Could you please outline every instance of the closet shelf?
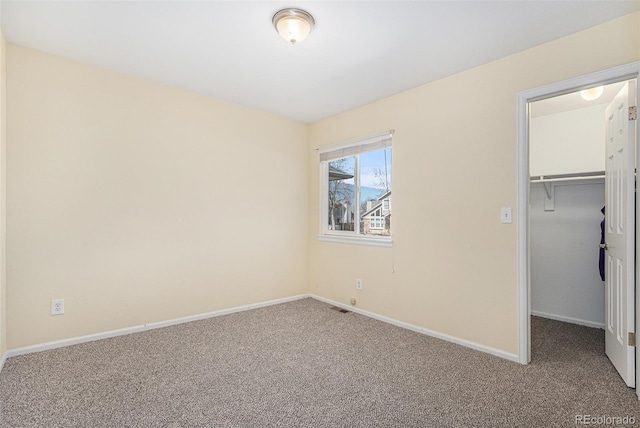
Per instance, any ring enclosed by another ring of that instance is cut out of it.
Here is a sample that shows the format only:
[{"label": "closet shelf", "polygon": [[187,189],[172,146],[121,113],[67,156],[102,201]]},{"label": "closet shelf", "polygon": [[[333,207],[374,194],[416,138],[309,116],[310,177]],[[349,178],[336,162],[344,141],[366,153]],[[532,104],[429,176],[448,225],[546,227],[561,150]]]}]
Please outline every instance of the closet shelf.
[{"label": "closet shelf", "polygon": [[536,183],[548,183],[552,182],[573,181],[577,181],[592,180],[601,179],[605,178],[605,171],[597,171],[597,172],[566,174],[549,175],[531,176],[529,181]]}]

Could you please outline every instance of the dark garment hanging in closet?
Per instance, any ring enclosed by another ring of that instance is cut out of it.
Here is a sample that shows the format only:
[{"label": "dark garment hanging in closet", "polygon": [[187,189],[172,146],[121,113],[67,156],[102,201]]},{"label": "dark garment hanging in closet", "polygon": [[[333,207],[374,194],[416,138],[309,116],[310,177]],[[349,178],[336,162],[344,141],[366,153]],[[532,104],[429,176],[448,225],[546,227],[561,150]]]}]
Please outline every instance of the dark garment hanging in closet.
[{"label": "dark garment hanging in closet", "polygon": [[[599,266],[600,276],[603,282],[605,280],[605,250],[602,245],[605,244],[605,220],[604,217],[600,224],[601,230],[601,239],[600,244],[601,244],[599,252]],[[605,206],[601,210],[603,217],[605,214]]]}]

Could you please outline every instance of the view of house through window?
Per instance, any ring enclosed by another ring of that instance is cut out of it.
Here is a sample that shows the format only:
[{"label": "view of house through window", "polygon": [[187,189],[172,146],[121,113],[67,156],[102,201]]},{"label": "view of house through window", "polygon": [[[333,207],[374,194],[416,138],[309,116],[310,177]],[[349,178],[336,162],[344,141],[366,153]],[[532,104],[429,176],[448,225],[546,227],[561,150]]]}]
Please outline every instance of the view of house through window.
[{"label": "view of house through window", "polygon": [[354,155],[333,160],[328,163],[327,187],[327,231],[346,231],[366,235],[391,236],[391,147],[385,147],[375,150],[368,151]]},{"label": "view of house through window", "polygon": [[336,160],[329,163],[328,186],[328,226],[329,230],[340,230],[355,231],[355,197],[356,193],[355,176],[355,169],[356,157],[349,157]]}]

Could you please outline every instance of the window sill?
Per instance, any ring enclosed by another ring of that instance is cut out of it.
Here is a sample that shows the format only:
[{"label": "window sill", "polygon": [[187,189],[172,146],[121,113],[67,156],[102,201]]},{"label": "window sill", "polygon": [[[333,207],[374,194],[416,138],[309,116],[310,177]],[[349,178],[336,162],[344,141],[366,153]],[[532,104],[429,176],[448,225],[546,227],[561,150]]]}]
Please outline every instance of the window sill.
[{"label": "window sill", "polygon": [[391,237],[374,237],[362,236],[334,235],[330,235],[327,234],[323,235],[318,235],[318,240],[326,242],[330,242],[348,244],[381,247],[392,248],[392,241]]}]

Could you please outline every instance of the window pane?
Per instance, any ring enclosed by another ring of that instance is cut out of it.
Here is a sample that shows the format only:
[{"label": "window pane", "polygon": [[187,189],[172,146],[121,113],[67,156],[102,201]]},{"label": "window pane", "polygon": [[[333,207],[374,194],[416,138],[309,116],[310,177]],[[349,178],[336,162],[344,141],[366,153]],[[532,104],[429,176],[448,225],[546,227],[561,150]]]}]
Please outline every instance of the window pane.
[{"label": "window pane", "polygon": [[391,200],[391,185],[392,181],[391,166],[391,155],[392,151],[390,147],[384,149],[363,153],[359,155],[360,193],[360,231],[362,234],[381,235],[386,236],[390,235],[390,219],[391,215],[390,204],[383,206],[383,200]]},{"label": "window pane", "polygon": [[327,217],[329,230],[339,230],[354,231],[355,209],[355,182],[354,178],[355,170],[355,157],[348,157],[329,162],[328,187],[328,213]]}]

